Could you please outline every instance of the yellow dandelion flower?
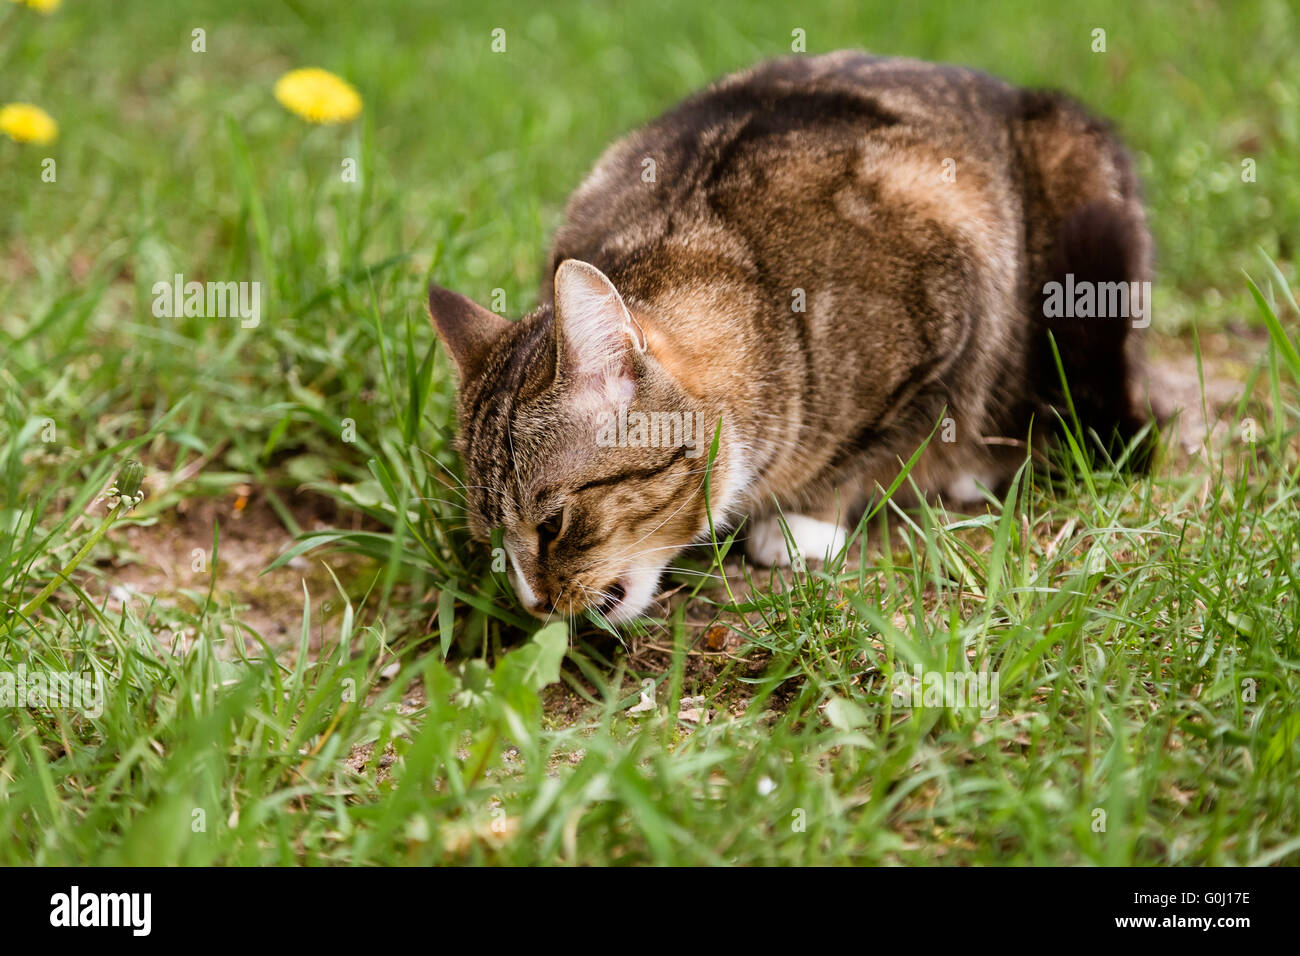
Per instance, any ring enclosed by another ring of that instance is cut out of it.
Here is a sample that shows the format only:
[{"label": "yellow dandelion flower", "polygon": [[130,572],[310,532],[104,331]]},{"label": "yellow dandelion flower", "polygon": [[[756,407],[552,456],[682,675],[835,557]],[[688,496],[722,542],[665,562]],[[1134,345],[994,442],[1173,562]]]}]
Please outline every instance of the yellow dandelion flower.
[{"label": "yellow dandelion flower", "polygon": [[24,3],[30,8],[45,14],[49,14],[54,12],[61,6],[61,0],[11,0],[15,3]]},{"label": "yellow dandelion flower", "polygon": [[329,72],[318,68],[303,68],[291,71],[280,78],[274,88],[275,97],[286,109],[313,123],[342,123],[354,119],[362,109],[362,98],[348,82]]},{"label": "yellow dandelion flower", "polygon": [[18,142],[30,142],[44,145],[51,142],[58,136],[58,126],[54,119],[42,109],[34,105],[25,103],[13,103],[0,107],[0,131]]}]

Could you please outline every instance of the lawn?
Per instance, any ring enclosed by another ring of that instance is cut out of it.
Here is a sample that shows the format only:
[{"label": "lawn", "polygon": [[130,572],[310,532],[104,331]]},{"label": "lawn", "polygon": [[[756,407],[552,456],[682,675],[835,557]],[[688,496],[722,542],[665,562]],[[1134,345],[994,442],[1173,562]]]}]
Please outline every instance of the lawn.
[{"label": "lawn", "polygon": [[[50,14],[0,1],[0,103],[35,103],[59,124],[53,143],[0,143],[0,864],[1296,864],[1300,858],[1300,327],[1294,258],[1300,237],[1300,21],[1289,2],[1160,4],[663,2],[659,3],[64,2]],[[794,573],[755,570],[728,537],[688,554],[663,615],[615,636],[584,620],[537,629],[464,527],[454,450],[454,373],[423,312],[430,278],[516,316],[530,309],[564,200],[608,142],[720,74],[789,51],[800,36],[810,54],[846,47],[975,65],[1024,85],[1062,87],[1113,119],[1137,155],[1158,246],[1152,373],[1185,408],[1146,479],[1113,467],[1083,433],[1061,447],[1055,474],[1026,468],[1007,499],[970,514],[882,505],[864,520],[852,558]],[[313,127],[275,101],[276,79],[312,65],[347,79],[365,104],[353,122]],[[187,317],[156,290],[183,281],[260,284],[257,316]],[[997,675],[988,708],[939,706],[910,691],[918,675]],[[30,677],[84,679],[76,707],[31,698]],[[126,461],[141,462],[143,499],[129,510],[104,492],[133,491]],[[5,673],[29,699],[5,702]]]}]

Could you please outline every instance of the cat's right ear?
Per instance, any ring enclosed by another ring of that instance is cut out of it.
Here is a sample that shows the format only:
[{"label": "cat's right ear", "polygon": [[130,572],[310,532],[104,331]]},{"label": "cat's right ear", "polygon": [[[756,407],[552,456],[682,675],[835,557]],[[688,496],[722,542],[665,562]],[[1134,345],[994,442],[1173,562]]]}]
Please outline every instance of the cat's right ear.
[{"label": "cat's right ear", "polygon": [[562,374],[578,388],[613,405],[629,402],[636,390],[636,374],[633,353],[645,351],[647,346],[645,332],[633,317],[613,283],[595,265],[567,258],[558,267],[554,280],[558,351],[557,362]]},{"label": "cat's right ear", "polygon": [[459,293],[430,284],[428,306],[432,322],[441,340],[456,363],[462,378],[473,375],[485,357],[490,346],[511,325],[507,319],[482,307]]}]

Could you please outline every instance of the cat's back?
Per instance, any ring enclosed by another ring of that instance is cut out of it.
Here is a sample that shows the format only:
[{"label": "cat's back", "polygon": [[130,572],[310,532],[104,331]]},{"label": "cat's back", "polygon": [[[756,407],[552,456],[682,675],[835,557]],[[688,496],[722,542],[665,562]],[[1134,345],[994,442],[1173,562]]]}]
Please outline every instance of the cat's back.
[{"label": "cat's back", "polygon": [[[785,227],[782,211],[815,216],[819,193],[835,194],[877,162],[912,163],[937,182],[945,160],[963,164],[979,184],[1003,189],[1009,135],[1004,119],[1018,108],[1019,91],[994,77],[966,68],[844,51],[821,56],[781,58],[723,78],[611,146],[568,202],[565,224],[557,234],[551,270],[564,258],[577,258],[615,268],[665,240],[712,246],[735,267],[757,269],[750,232],[769,236]],[[841,196],[840,205],[864,205]]]}]

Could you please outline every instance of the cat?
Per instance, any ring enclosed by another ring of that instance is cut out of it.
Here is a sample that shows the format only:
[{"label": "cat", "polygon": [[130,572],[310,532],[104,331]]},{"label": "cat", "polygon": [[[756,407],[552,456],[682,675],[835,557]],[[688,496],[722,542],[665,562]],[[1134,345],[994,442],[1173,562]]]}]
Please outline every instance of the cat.
[{"label": "cat", "polygon": [[1050,286],[1147,282],[1151,245],[1132,161],[1108,125],[1063,94],[1022,90],[973,69],[847,52],[773,60],[722,79],[610,147],[568,202],[535,312],[513,322],[435,284],[429,292],[429,314],[459,374],[459,435],[471,532],[482,541],[501,528],[513,588],[524,608],[540,617],[594,611],[616,625],[637,618],[653,604],[663,571],[682,548],[744,519],[749,556],[764,566],[833,557],[866,503],[942,423],[910,476],[923,492],[966,501],[1002,487],[1026,456],[1025,439],[1070,414],[1118,450],[1138,436],[1151,416],[1142,391],[1141,320],[1067,317],[1044,307]]}]

